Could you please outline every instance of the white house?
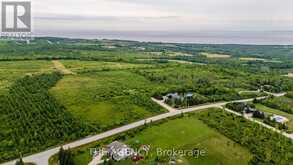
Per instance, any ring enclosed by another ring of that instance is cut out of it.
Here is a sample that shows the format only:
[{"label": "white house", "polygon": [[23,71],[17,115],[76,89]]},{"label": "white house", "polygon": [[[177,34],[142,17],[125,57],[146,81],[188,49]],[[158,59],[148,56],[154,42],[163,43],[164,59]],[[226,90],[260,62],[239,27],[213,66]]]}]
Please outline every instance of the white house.
[{"label": "white house", "polygon": [[272,115],[270,119],[276,121],[278,123],[283,124],[289,121],[286,117],[281,116],[277,115],[273,115],[273,117]]},{"label": "white house", "polygon": [[115,141],[113,142],[107,146],[107,152],[110,157],[114,160],[119,161],[125,159],[129,157],[134,153],[133,149],[132,149],[126,145],[117,141]]}]

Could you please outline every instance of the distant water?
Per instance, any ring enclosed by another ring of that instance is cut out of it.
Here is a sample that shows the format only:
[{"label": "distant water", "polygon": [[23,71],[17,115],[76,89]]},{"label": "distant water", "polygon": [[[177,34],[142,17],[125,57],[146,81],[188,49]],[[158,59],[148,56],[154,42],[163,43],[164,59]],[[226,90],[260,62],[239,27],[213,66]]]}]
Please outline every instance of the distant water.
[{"label": "distant water", "polygon": [[141,32],[133,31],[134,32],[129,31],[125,32],[126,31],[98,31],[94,32],[88,31],[76,31],[56,32],[52,32],[48,31],[44,32],[38,31],[35,34],[38,36],[49,36],[64,37],[75,38],[98,39],[114,39],[129,40],[142,41],[161,42],[184,43],[190,43],[213,44],[240,44],[263,45],[293,45],[293,31],[282,31],[248,32],[239,31],[227,32],[216,31],[210,32],[157,32],[147,31]]}]

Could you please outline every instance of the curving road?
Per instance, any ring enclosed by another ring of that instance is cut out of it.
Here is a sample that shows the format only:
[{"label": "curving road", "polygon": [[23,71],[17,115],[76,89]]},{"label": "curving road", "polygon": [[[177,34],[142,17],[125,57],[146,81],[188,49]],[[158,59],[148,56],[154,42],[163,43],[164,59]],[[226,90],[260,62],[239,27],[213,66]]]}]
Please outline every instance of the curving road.
[{"label": "curving road", "polygon": [[[132,129],[142,126],[146,123],[150,123],[151,122],[161,120],[170,117],[174,116],[179,115],[182,113],[186,113],[204,109],[216,107],[221,107],[230,102],[221,102],[202,105],[191,107],[186,109],[178,110],[169,106],[162,101],[157,100],[153,98],[151,99],[161,106],[169,111],[169,112],[142,120],[133,123],[117,128],[92,136],[87,137],[67,144],[63,145],[63,148],[67,149],[68,148],[74,148],[93,142],[112,136]],[[25,157],[22,159],[26,162],[33,162],[37,164],[38,165],[48,165],[48,160],[50,157],[58,152],[61,146],[59,146],[54,148],[38,153]],[[254,100],[252,99],[242,99],[244,100],[229,101],[232,102],[246,102]],[[15,165],[15,160],[13,161],[8,162],[1,164],[4,165]],[[264,98],[266,97],[259,97],[259,99]],[[282,96],[285,94],[280,94],[282,95],[278,95],[278,96]]]}]

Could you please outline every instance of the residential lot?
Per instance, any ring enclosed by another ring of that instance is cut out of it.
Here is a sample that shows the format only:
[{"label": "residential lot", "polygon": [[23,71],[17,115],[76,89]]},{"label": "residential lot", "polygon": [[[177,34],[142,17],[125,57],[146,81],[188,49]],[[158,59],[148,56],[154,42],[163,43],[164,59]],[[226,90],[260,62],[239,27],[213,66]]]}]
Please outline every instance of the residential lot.
[{"label": "residential lot", "polygon": [[[150,145],[150,150],[148,156],[139,162],[138,164],[148,164],[149,161],[154,163],[157,157],[157,152],[159,149],[166,150],[184,150],[189,151],[196,148],[201,150],[206,151],[206,155],[197,158],[192,156],[176,156],[175,160],[181,164],[208,164],[215,164],[219,163],[223,164],[232,165],[237,162],[242,165],[246,165],[251,158],[251,155],[248,150],[242,147],[238,144],[220,134],[216,131],[208,127],[200,121],[194,116],[175,119],[151,126],[140,132],[136,132],[135,134],[132,134],[123,142],[134,148],[143,145]],[[91,159],[86,147],[76,150],[75,162],[78,164],[87,164]],[[129,159],[127,160],[114,163],[114,164],[129,165],[135,163]],[[169,164],[169,156],[159,156],[163,164]],[[102,145],[97,145],[101,147]]]}]

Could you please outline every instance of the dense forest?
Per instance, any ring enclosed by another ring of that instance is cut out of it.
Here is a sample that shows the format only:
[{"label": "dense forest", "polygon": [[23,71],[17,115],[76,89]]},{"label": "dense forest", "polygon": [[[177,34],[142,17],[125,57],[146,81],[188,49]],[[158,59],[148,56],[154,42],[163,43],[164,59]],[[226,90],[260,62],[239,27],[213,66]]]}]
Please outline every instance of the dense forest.
[{"label": "dense forest", "polygon": [[211,127],[215,129],[236,142],[248,148],[253,155],[253,157],[250,163],[254,165],[291,165],[293,161],[293,145],[291,140],[278,133],[274,132],[255,123],[251,122],[247,120],[242,117],[239,117],[219,109],[214,109],[211,111],[205,111],[200,113],[199,119]]},{"label": "dense forest", "polygon": [[1,119],[0,130],[0,162],[6,161],[19,155],[19,153],[26,154],[35,152],[48,147],[88,135],[92,129],[78,120],[72,117],[70,113],[66,112],[63,106],[59,104],[57,100],[49,94],[48,89],[55,85],[56,82],[63,77],[58,73],[53,73],[51,74],[45,74],[33,76],[27,76],[16,81],[10,88],[8,94],[0,97],[0,115]]}]

